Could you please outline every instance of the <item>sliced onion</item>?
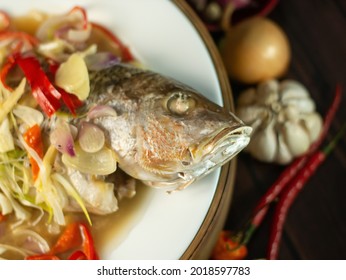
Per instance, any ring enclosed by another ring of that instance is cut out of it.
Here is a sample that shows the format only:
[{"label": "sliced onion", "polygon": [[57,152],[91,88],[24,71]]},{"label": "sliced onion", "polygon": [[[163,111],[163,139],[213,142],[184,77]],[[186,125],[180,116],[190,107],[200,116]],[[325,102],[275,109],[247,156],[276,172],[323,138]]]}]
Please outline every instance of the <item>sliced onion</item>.
[{"label": "sliced onion", "polygon": [[[69,38],[68,32],[72,30],[81,31],[87,31],[87,20],[84,15],[84,13],[81,13],[76,9],[65,15],[52,16],[45,20],[38,29],[36,33],[36,37],[41,41],[47,41],[53,39],[53,37],[57,35],[60,37],[65,37],[65,33],[68,40]],[[64,34],[61,34],[62,29],[64,29]],[[83,36],[85,38],[89,38],[84,35]]]},{"label": "sliced onion", "polygon": [[62,162],[67,166],[86,174],[97,175],[108,175],[115,172],[117,165],[115,153],[110,149],[105,146],[97,152],[93,153],[88,153],[82,150],[78,144],[75,145],[76,156],[72,157],[67,154],[63,154],[62,158]]},{"label": "sliced onion", "polygon": [[92,107],[87,114],[87,120],[91,120],[100,117],[105,117],[109,116],[113,117],[117,117],[117,114],[115,110],[111,106],[105,105],[97,105],[93,107]]},{"label": "sliced onion", "polygon": [[75,50],[74,46],[66,41],[59,39],[54,39],[56,40],[45,42],[47,43],[42,43],[38,45],[37,50],[39,53],[58,62],[62,62],[67,60],[68,56],[67,52],[68,53],[74,52]]},{"label": "sliced onion", "polygon": [[107,68],[120,63],[120,58],[109,52],[100,52],[95,54],[89,55],[85,57],[85,61],[87,65],[87,68],[92,71],[99,71],[99,70]]},{"label": "sliced onion", "polygon": [[51,133],[50,136],[50,141],[53,146],[60,152],[64,154],[69,154],[67,155],[74,156],[75,154],[74,145],[74,141],[72,133],[69,124],[65,121],[59,119],[55,128]]},{"label": "sliced onion", "polygon": [[20,238],[22,242],[21,247],[34,252],[37,253],[48,253],[50,249],[50,246],[49,246],[47,241],[40,235],[37,232],[27,229],[18,228],[18,229],[13,230],[13,234],[17,237],[16,238],[17,243]]},{"label": "sliced onion", "polygon": [[0,208],[2,215],[6,215],[12,212],[13,210],[13,209],[12,205],[10,201],[4,194],[0,193]]},{"label": "sliced onion", "polygon": [[54,38],[52,38],[54,35],[54,31],[63,23],[70,22],[72,17],[71,15],[62,15],[60,16],[52,16],[50,17],[45,21],[41,24],[36,33],[36,36],[39,40],[43,42]]},{"label": "sliced onion", "polygon": [[20,119],[26,124],[30,127],[34,126],[35,124],[40,125],[42,124],[44,118],[43,114],[39,111],[30,107],[17,104],[13,110],[12,111],[14,115]]},{"label": "sliced onion", "polygon": [[101,128],[100,129],[97,125],[90,123],[84,122],[84,124],[83,122],[79,131],[78,139],[80,147],[83,151],[90,153],[94,153],[99,151],[100,150],[101,150],[105,143],[105,137],[104,133]]},{"label": "sliced onion", "polygon": [[67,40],[71,42],[79,43],[84,42],[89,39],[91,32],[91,26],[89,23],[88,26],[86,29],[79,30],[73,29],[69,29],[67,32]]}]

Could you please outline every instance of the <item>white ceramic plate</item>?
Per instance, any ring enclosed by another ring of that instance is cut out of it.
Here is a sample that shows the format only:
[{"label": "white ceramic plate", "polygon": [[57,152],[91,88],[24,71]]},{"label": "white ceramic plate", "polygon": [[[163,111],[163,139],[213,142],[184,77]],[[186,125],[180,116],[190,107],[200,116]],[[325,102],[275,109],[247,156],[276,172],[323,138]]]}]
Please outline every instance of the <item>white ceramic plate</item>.
[{"label": "white ceramic plate", "polygon": [[[149,68],[161,73],[175,78],[193,87],[215,102],[222,105],[222,96],[218,73],[211,55],[205,43],[193,24],[177,5],[174,1],[162,0],[72,0],[30,0],[13,0],[9,1],[1,0],[1,9],[8,11],[13,15],[20,15],[34,9],[42,10],[55,13],[65,13],[75,5],[80,5],[86,9],[91,20],[103,24],[115,32],[125,43],[129,45],[139,59]],[[107,259],[177,259],[181,258],[196,236],[205,220],[217,190],[220,170],[218,170],[183,191],[169,195],[165,191],[151,189],[145,198],[146,200],[123,231],[121,239],[116,242],[110,242],[101,253],[101,257]]]}]

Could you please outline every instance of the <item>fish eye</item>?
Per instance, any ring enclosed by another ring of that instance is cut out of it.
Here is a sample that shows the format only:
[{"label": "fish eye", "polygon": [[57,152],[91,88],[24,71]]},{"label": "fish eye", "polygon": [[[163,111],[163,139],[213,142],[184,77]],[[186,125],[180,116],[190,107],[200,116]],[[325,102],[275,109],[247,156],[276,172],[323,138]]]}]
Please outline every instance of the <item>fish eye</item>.
[{"label": "fish eye", "polygon": [[171,95],[167,102],[167,107],[170,112],[174,114],[179,116],[188,114],[191,111],[195,108],[196,104],[196,100],[192,97],[189,95],[182,92],[178,92]]}]

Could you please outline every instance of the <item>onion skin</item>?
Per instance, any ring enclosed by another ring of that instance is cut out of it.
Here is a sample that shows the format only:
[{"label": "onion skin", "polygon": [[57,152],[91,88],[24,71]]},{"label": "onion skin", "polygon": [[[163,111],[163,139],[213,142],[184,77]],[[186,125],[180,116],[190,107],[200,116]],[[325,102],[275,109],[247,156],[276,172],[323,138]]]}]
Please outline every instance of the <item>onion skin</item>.
[{"label": "onion skin", "polygon": [[291,57],[291,52],[289,42],[287,37],[283,30],[275,23],[269,19],[261,17],[255,17],[244,21],[230,28],[226,34],[223,46],[221,50],[222,57],[229,77],[240,82],[248,84],[258,83],[269,79],[281,77],[286,71],[289,65]]}]

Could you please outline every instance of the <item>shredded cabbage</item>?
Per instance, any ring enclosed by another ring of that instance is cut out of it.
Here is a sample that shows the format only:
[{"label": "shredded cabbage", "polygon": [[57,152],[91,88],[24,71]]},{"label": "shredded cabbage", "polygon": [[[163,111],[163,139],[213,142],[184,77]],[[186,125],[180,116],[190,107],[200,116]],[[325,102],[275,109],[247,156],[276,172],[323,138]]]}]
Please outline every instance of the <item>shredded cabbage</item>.
[{"label": "shredded cabbage", "polygon": [[12,212],[13,210],[13,209],[12,205],[10,201],[4,194],[0,193],[0,208],[2,215],[6,215]]},{"label": "shredded cabbage", "polygon": [[[80,184],[59,172],[64,169],[67,173],[71,166],[86,174],[87,178],[100,175],[102,177],[114,172],[117,167],[116,155],[112,150],[104,146],[92,154],[89,147],[86,152],[77,147],[78,152],[76,156],[61,155],[61,151],[47,135],[57,123],[57,119],[65,118],[69,124],[76,107],[89,96],[90,88],[88,57],[94,56],[93,63],[103,67],[112,63],[117,63],[123,58],[120,54],[125,47],[101,28],[98,32],[93,24],[89,22],[83,8],[76,7],[62,16],[52,16],[40,15],[39,25],[34,36],[20,31],[23,36],[4,38],[0,39],[0,64],[2,76],[0,80],[0,213],[4,215],[12,214],[17,219],[9,224],[11,231],[19,225],[32,226],[42,221],[42,217],[47,214],[51,226],[58,228],[66,223],[64,210],[71,210],[71,206],[82,210],[90,225],[92,224],[88,211],[105,213],[116,211],[118,206],[114,191],[114,185],[103,181],[92,180],[92,189],[85,183],[83,192],[78,189]],[[39,65],[48,76],[53,88],[61,92],[61,99],[49,105],[58,108],[60,101],[68,107],[73,114],[58,111],[48,121],[37,106],[41,106],[46,113],[43,105],[51,102],[47,96],[36,97],[46,92],[37,92],[45,81],[32,79],[29,75],[21,80],[20,74],[12,70],[10,55],[13,55],[14,63],[19,62],[21,56],[33,56],[40,61]],[[41,150],[27,143],[22,134],[35,125],[40,125],[45,146],[50,145],[42,157]],[[43,252],[48,252],[49,246],[42,236],[28,229],[21,228],[12,232],[18,236],[24,235],[36,241]],[[116,53],[97,56],[100,37],[97,33],[105,34],[105,42],[115,45]],[[0,244],[0,257],[6,252],[11,252],[24,257],[33,252],[15,246]],[[78,130],[71,125],[71,140],[75,141]],[[37,163],[39,171],[36,179],[36,170],[33,160]],[[10,88],[14,83],[18,85],[14,90]],[[54,63],[41,63],[43,59]],[[90,38],[92,30],[95,37]],[[28,90],[32,86],[33,94]],[[7,33],[11,34],[12,29]]]},{"label": "shredded cabbage", "polygon": [[7,117],[5,117],[5,118],[0,125],[0,153],[4,153],[10,151],[14,149],[14,142],[12,134],[10,129],[10,125],[9,121]]},{"label": "shredded cabbage", "polygon": [[0,108],[0,124],[5,119],[7,115],[13,108],[17,103],[20,98],[24,93],[25,91],[26,80],[24,77],[18,86],[6,99],[1,105]]},{"label": "shredded cabbage", "polygon": [[52,176],[52,177],[57,183],[61,184],[69,195],[74,198],[81,208],[85,215],[90,225],[92,225],[92,223],[88,212],[83,201],[83,200],[78,193],[65,177],[58,173],[54,173]]},{"label": "shredded cabbage", "polygon": [[57,154],[57,151],[54,146],[50,146],[47,151],[42,161],[42,169],[40,165],[40,170],[39,177],[34,184],[38,194],[39,194],[48,208],[50,216],[50,220],[52,218],[60,225],[65,225],[65,220],[63,212],[63,206],[60,199],[59,200],[59,195],[55,185],[54,185],[50,176],[52,168],[53,162]]},{"label": "shredded cabbage", "polygon": [[17,104],[12,111],[14,115],[27,125],[29,127],[31,127],[35,125],[36,124],[41,125],[44,119],[43,114],[39,111],[35,109],[28,106],[21,105]]}]

